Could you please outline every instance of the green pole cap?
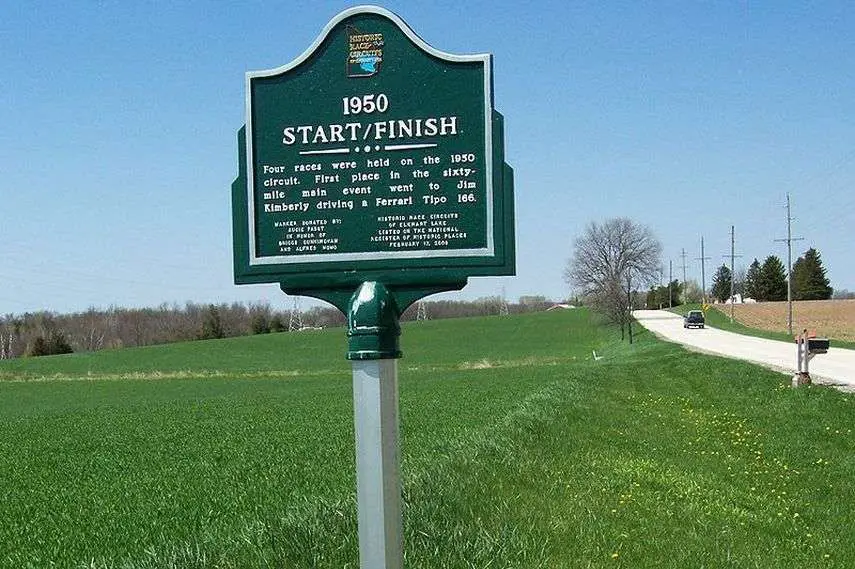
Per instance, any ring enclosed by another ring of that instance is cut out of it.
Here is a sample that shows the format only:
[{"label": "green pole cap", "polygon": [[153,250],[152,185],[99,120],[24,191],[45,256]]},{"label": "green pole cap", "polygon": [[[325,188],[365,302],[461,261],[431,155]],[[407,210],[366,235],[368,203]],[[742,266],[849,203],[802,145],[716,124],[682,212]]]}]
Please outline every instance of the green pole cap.
[{"label": "green pole cap", "polygon": [[394,296],[381,282],[363,282],[351,297],[347,313],[348,323],[348,347],[347,360],[356,360],[396,359],[402,356],[399,346],[399,337],[401,332],[399,320],[400,313]]}]

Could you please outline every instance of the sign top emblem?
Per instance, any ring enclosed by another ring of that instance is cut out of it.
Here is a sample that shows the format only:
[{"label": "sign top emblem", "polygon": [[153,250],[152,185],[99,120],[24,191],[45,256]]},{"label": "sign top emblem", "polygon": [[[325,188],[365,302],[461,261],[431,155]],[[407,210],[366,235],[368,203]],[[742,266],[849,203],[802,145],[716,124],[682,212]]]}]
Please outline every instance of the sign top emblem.
[{"label": "sign top emblem", "polygon": [[347,64],[347,76],[352,78],[361,77],[368,77],[379,73],[383,59],[383,33],[364,33],[352,26],[347,26],[348,41]]}]

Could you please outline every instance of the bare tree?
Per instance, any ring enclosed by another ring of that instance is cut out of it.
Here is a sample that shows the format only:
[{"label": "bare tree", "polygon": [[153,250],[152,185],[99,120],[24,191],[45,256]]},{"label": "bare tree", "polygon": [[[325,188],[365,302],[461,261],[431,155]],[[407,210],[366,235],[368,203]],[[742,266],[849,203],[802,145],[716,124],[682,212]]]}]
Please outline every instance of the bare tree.
[{"label": "bare tree", "polygon": [[684,285],[680,300],[682,304],[701,303],[703,298],[703,292],[699,283],[694,280],[689,280],[684,283]]},{"label": "bare tree", "polygon": [[661,263],[662,246],[648,227],[623,217],[609,219],[602,223],[590,222],[583,234],[575,239],[572,254],[565,272],[565,280],[590,299],[593,306],[611,320],[621,326],[622,336],[626,324],[632,342],[631,314],[632,292],[643,288],[657,280]]},{"label": "bare tree", "polygon": [[12,359],[13,355],[13,337],[10,333],[6,334],[0,332],[0,360],[5,359]]}]

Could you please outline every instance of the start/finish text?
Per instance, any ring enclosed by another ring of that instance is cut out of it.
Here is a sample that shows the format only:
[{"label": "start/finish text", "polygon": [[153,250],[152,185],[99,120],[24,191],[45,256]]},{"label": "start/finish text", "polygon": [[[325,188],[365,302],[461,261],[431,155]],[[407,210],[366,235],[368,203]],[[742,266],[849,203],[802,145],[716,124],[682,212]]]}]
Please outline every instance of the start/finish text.
[{"label": "start/finish text", "polygon": [[406,139],[458,135],[458,116],[443,117],[436,117],[368,122],[351,122],[340,124],[288,126],[284,128],[282,142],[285,145],[304,144],[302,145],[351,142],[370,140],[374,141],[389,140],[402,138]]},{"label": "start/finish text", "polygon": [[[332,124],[287,126],[282,128],[282,143],[288,146],[296,144],[302,145],[402,139],[415,139],[431,137],[453,136],[458,134],[460,125],[459,116],[439,116],[371,121],[371,122],[352,121]],[[342,114],[346,116],[351,115],[381,113],[386,112],[390,105],[387,95],[381,93],[342,98]]]}]

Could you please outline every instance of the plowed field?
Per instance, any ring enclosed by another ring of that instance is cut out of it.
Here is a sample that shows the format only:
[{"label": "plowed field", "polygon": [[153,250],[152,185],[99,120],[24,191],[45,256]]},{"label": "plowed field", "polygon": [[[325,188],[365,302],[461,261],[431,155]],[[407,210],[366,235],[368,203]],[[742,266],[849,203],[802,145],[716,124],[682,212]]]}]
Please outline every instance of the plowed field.
[{"label": "plowed field", "polygon": [[[825,301],[797,301],[793,303],[793,332],[804,329],[815,331],[818,335],[846,341],[855,341],[855,300],[829,300]],[[787,332],[787,302],[765,302],[754,304],[734,305],[734,316],[737,321],[747,326],[777,332]],[[728,313],[730,307],[718,306],[723,312]]]}]

